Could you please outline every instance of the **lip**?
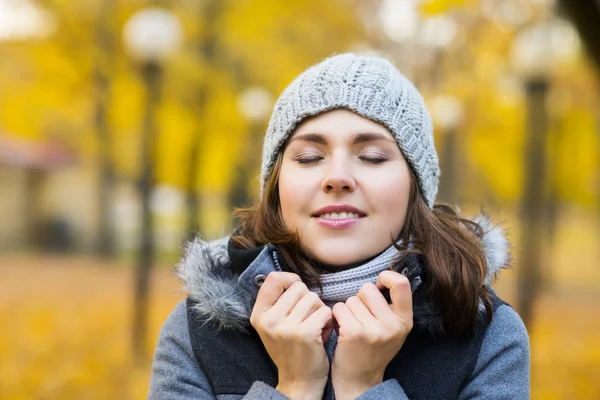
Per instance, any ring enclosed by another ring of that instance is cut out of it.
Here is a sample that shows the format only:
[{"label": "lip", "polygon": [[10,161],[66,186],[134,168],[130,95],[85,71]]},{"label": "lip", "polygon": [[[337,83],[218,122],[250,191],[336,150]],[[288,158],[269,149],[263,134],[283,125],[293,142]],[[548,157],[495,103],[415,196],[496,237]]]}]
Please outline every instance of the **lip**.
[{"label": "lip", "polygon": [[[346,213],[350,212],[359,215],[359,218],[365,217],[367,214],[363,211],[357,208],[350,205],[329,205],[322,208],[313,213],[311,216],[320,219],[324,219],[318,216],[330,213],[337,213],[346,212]],[[352,220],[351,218],[347,220]]]},{"label": "lip", "polygon": [[335,230],[339,230],[346,229],[358,223],[362,219],[360,218],[333,219],[329,219],[317,217],[315,220],[322,227]]},{"label": "lip", "polygon": [[[320,226],[330,229],[339,230],[348,228],[354,225],[367,215],[365,212],[355,207],[348,205],[330,205],[317,210],[312,216]],[[320,215],[331,213],[340,213],[342,212],[358,214],[359,218],[332,219],[320,217]]]}]

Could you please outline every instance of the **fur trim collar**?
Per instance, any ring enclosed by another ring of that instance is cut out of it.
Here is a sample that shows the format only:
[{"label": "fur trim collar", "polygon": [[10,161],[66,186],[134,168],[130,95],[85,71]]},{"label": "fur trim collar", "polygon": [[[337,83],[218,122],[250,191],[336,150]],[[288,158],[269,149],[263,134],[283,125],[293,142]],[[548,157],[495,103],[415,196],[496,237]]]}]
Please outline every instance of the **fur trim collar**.
[{"label": "fur trim collar", "polygon": [[[197,238],[187,244],[181,261],[176,267],[176,272],[183,283],[183,291],[196,302],[194,306],[197,315],[204,321],[214,323],[220,329],[246,330],[249,325],[249,318],[252,310],[253,300],[250,295],[240,288],[238,284],[239,276],[232,270],[227,249],[229,237],[224,237],[214,241],[206,242]],[[483,239],[488,265],[488,275],[485,283],[491,283],[499,272],[511,264],[510,245],[501,226],[493,224],[485,214],[480,214],[472,219],[479,224],[485,233]],[[441,329],[441,316],[435,311],[435,307],[421,296],[417,296],[418,290],[414,298],[415,326],[421,329],[439,333]]]}]

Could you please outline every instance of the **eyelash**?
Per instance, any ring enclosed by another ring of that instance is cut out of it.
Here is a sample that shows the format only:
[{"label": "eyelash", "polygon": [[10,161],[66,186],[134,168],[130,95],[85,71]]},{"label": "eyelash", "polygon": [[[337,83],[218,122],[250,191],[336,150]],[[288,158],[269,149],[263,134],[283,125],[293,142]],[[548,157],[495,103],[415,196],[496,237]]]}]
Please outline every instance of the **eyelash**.
[{"label": "eyelash", "polygon": [[323,157],[316,157],[314,158],[297,158],[296,162],[297,161],[300,164],[308,164],[319,161],[323,159]]},{"label": "eyelash", "polygon": [[[370,157],[360,156],[359,159],[368,163],[376,165],[381,164],[389,160],[385,157]],[[300,164],[309,164],[315,162],[317,162],[323,159],[323,157],[314,157],[312,158],[297,158],[296,161]]]},{"label": "eyelash", "polygon": [[358,158],[360,159],[371,164],[381,164],[389,160],[385,157],[366,157],[362,156]]}]

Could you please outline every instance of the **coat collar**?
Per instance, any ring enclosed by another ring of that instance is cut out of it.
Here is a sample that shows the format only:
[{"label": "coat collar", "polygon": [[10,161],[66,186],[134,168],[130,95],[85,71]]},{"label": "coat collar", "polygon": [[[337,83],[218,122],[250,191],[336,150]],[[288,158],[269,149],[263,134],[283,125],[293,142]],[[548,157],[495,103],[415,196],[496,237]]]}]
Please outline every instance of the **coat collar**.
[{"label": "coat collar", "polygon": [[[207,243],[197,238],[186,245],[184,255],[176,270],[177,274],[183,282],[185,292],[193,300],[196,314],[204,321],[214,323],[219,329],[246,330],[249,325],[249,319],[260,285],[260,281],[271,272],[280,270],[277,260],[273,258],[273,246],[265,246],[252,250],[242,250],[229,246],[229,236]],[[492,282],[501,269],[506,268],[510,262],[510,246],[502,227],[493,225],[486,215],[481,214],[472,219],[479,224],[485,233],[483,239],[488,268],[487,284]],[[422,291],[417,290],[413,298],[415,326],[419,329],[435,332],[443,332],[441,316],[434,305],[423,295]]]}]

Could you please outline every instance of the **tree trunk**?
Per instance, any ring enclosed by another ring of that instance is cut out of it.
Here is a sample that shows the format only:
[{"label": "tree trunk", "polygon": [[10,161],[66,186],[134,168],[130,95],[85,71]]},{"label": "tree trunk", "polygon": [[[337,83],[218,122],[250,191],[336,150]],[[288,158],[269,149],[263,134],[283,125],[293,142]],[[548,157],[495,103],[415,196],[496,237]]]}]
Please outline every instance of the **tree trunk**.
[{"label": "tree trunk", "polygon": [[[560,155],[561,151],[564,147],[564,142],[566,138],[563,131],[563,116],[557,116],[551,120],[556,126],[555,132],[552,138],[551,155],[552,159],[547,161],[548,166],[547,171],[548,195],[546,211],[546,253],[552,256],[556,236],[557,228],[560,220],[561,210],[561,203],[558,184],[558,176],[560,169]],[[542,290],[550,288],[553,282],[553,266],[550,259],[543,275],[543,281]]]},{"label": "tree trunk", "polygon": [[148,305],[148,291],[151,273],[154,261],[155,252],[154,245],[154,229],[150,203],[152,191],[155,183],[154,169],[155,165],[156,135],[157,137],[156,126],[154,119],[156,108],[159,102],[159,96],[161,69],[159,65],[152,63],[147,63],[142,69],[147,90],[147,94],[142,149],[142,171],[139,185],[142,207],[141,241],[139,250],[135,281],[134,315],[133,326],[133,346],[134,358],[139,361],[146,358],[147,323]]},{"label": "tree trunk", "polygon": [[42,225],[40,209],[40,199],[43,198],[42,193],[47,176],[47,172],[39,168],[26,168],[25,199],[25,205],[24,209],[25,213],[26,229],[27,240],[30,246],[35,248],[41,246],[42,236]]},{"label": "tree trunk", "polygon": [[[600,103],[596,105],[598,111],[596,115],[597,115],[597,150],[597,168],[596,173],[597,173],[596,177],[597,181],[596,202],[597,200],[596,207],[596,215],[598,242],[600,242]],[[600,246],[598,246],[598,255],[600,258]]]},{"label": "tree trunk", "polygon": [[114,257],[115,252],[114,231],[112,222],[111,207],[112,194],[114,186],[114,175],[111,157],[111,147],[110,132],[107,119],[108,95],[108,79],[102,71],[98,68],[96,72],[96,82],[98,93],[98,98],[96,107],[96,126],[99,145],[99,161],[100,165],[99,190],[99,226],[97,251],[99,256],[106,258]]},{"label": "tree trunk", "polygon": [[252,196],[249,187],[249,182],[255,182],[259,172],[261,152],[261,148],[255,148],[261,141],[263,135],[262,124],[253,120],[250,124],[248,137],[241,148],[240,156],[236,166],[236,171],[234,179],[229,195],[229,201],[232,208],[246,207],[251,205]]},{"label": "tree trunk", "polygon": [[[198,182],[198,166],[202,149],[203,142],[202,138],[204,131],[202,128],[202,121],[208,117],[205,111],[205,108],[210,96],[208,82],[202,82],[199,86],[197,94],[195,99],[196,103],[196,108],[200,110],[200,127],[193,140],[190,150],[189,167],[186,186],[187,190],[188,224],[187,235],[188,239],[193,239],[201,230],[199,219],[200,208],[197,188]],[[218,40],[220,33],[218,27],[218,22],[227,2],[224,0],[205,0],[199,10],[201,18],[204,19],[204,35],[198,39],[197,49],[200,57],[204,59],[204,65],[210,67],[216,64],[218,56]]]},{"label": "tree trunk", "polygon": [[113,62],[115,51],[115,40],[111,22],[116,20],[115,0],[105,0],[99,16],[96,28],[97,53],[94,79],[96,88],[96,128],[99,146],[99,201],[98,205],[99,219],[97,253],[103,258],[112,258],[115,254],[114,232],[111,211],[112,197],[114,186],[114,173],[111,152],[111,135],[108,118],[108,108],[110,101],[111,82],[108,67]]},{"label": "tree trunk", "polygon": [[186,188],[187,188],[186,199],[188,215],[188,219],[187,236],[188,240],[193,240],[196,235],[200,233],[199,213],[200,209],[197,187],[198,176],[197,167],[199,163],[201,148],[199,133],[197,133],[192,142],[190,150],[189,165]]},{"label": "tree trunk", "polygon": [[531,328],[534,304],[540,288],[542,247],[544,235],[545,197],[545,158],[548,117],[545,103],[548,86],[547,80],[540,79],[527,82],[527,125],[525,153],[525,174],[521,213],[521,244],[522,251],[519,263],[518,297],[520,314],[527,327]]},{"label": "tree trunk", "polygon": [[443,151],[441,155],[442,162],[441,169],[443,177],[440,181],[440,193],[439,197],[441,201],[447,203],[453,207],[457,205],[458,201],[457,195],[458,191],[457,173],[458,149],[458,136],[456,128],[450,128],[445,132],[443,144]]}]

